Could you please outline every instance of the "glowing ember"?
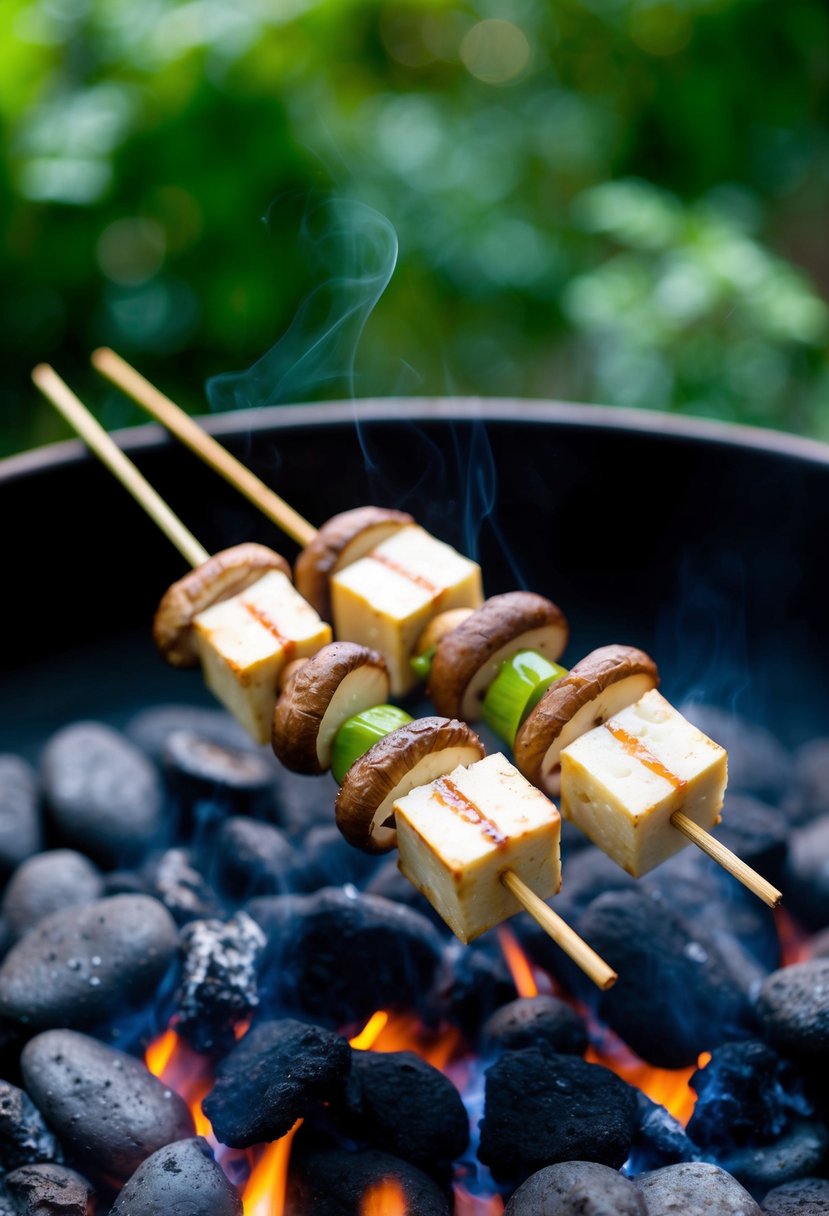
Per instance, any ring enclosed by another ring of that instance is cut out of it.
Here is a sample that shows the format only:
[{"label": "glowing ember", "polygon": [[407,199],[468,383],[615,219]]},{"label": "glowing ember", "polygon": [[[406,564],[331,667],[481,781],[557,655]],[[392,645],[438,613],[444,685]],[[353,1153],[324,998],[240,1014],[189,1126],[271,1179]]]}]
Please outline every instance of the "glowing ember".
[{"label": "glowing ember", "polygon": [[149,1071],[177,1093],[189,1106],[197,1134],[211,1139],[215,1148],[216,1143],[210,1122],[202,1110],[202,1102],[212,1088],[213,1078],[209,1062],[188,1046],[172,1029],[168,1029],[148,1046],[145,1055],[145,1062]]},{"label": "glowing ember", "polygon": [[523,997],[534,997],[540,992],[530,963],[511,930],[502,924],[497,930],[500,945],[519,995]]},{"label": "glowing ember", "polygon": [[302,1122],[301,1118],[286,1135],[267,1146],[254,1167],[244,1190],[243,1199],[243,1216],[284,1216],[289,1159],[293,1138]]},{"label": "glowing ember", "polygon": [[350,1046],[358,1050],[369,1050],[373,1048],[379,1036],[386,1026],[389,1020],[389,1013],[381,1009],[373,1014],[361,1032],[349,1040]]},{"label": "glowing ember", "polygon": [[407,1209],[404,1193],[399,1183],[393,1179],[385,1179],[369,1188],[364,1195],[361,1206],[361,1216],[405,1216]]},{"label": "glowing ember", "polygon": [[454,1191],[455,1199],[454,1216],[501,1216],[504,1211],[504,1202],[500,1195],[485,1197],[474,1196],[465,1191],[461,1186],[455,1186]]},{"label": "glowing ember", "polygon": [[786,966],[808,960],[811,954],[809,936],[794,920],[786,909],[781,906],[774,910],[781,952],[782,965]]},{"label": "glowing ember", "polygon": [[145,1062],[150,1072],[155,1076],[162,1079],[174,1054],[179,1041],[177,1034],[171,1028],[164,1032],[149,1045],[145,1054]]},{"label": "glowing ember", "polygon": [[704,1067],[711,1059],[710,1053],[704,1052],[700,1054],[696,1065],[676,1070],[660,1069],[645,1063],[616,1039],[611,1052],[600,1052],[592,1047],[588,1048],[585,1058],[588,1062],[603,1065],[646,1094],[653,1101],[665,1107],[683,1126],[687,1124],[693,1112],[697,1096],[689,1085],[690,1078],[698,1067]]}]

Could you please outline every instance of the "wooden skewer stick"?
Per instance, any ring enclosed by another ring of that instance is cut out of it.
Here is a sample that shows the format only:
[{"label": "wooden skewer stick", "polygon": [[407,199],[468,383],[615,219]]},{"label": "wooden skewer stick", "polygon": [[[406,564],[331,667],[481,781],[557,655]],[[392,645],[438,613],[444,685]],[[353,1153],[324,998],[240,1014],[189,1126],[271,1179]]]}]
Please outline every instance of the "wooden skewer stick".
[{"label": "wooden skewer stick", "polygon": [[588,977],[602,990],[608,990],[617,982],[618,975],[589,945],[520,878],[513,871],[506,871],[501,877],[502,883],[536,922]]},{"label": "wooden skewer stick", "polygon": [[670,820],[673,826],[769,906],[774,909],[782,902],[782,893],[712,835],[680,811],[675,811]]},{"label": "wooden skewer stick", "polygon": [[62,415],[91,450],[108,468],[150,516],[191,566],[199,566],[209,558],[209,554],[140,472],[52,367],[42,363],[33,370],[32,379],[39,390]]},{"label": "wooden skewer stick", "polygon": [[318,533],[314,527],[263,482],[178,406],[121,357],[109,348],[101,348],[93,352],[91,360],[94,367],[150,414],[260,509],[274,524],[304,548]]}]

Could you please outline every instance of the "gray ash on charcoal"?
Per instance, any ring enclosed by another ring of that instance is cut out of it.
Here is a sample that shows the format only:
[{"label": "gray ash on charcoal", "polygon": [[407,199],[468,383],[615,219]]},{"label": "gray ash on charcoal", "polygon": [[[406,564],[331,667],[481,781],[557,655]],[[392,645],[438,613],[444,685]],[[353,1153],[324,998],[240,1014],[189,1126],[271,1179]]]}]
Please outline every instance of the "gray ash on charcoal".
[{"label": "gray ash on charcoal", "polygon": [[829,959],[818,959],[786,967],[770,975],[763,985],[757,1001],[757,1012],[766,1037],[780,1052],[810,1064],[829,1065]]},{"label": "gray ash on charcoal", "polygon": [[13,873],[4,891],[1,912],[10,929],[12,940],[17,939],[51,913],[92,902],[103,895],[104,881],[98,868],[83,854],[67,849],[56,849],[39,853],[23,862]]},{"label": "gray ash on charcoal", "polygon": [[154,895],[170,912],[178,924],[183,925],[194,919],[205,918],[218,915],[221,911],[219,901],[206,880],[195,866],[191,851],[181,847],[168,850],[148,863],[142,871],[148,894]]},{"label": "gray ash on charcoal", "polygon": [[829,1211],[829,1179],[811,1177],[804,1178],[775,1187],[766,1194],[762,1206],[763,1216],[825,1216]]},{"label": "gray ash on charcoal", "polygon": [[267,753],[226,745],[187,729],[178,729],[171,733],[164,744],[162,762],[170,790],[179,812],[179,829],[187,831],[188,827],[201,830],[229,811],[267,816],[274,812],[274,761]]},{"label": "gray ash on charcoal", "polygon": [[347,888],[325,888],[309,896],[282,896],[252,900],[246,908],[269,937],[261,981],[269,999],[334,1028],[365,1020],[381,1007],[423,1011],[428,1006],[443,957],[443,939],[432,924],[409,908]]},{"label": "gray ash on charcoal", "polygon": [[724,1151],[718,1148],[716,1155],[718,1162],[749,1190],[760,1196],[775,1185],[809,1175],[821,1167],[829,1142],[829,1133],[824,1124],[814,1120],[800,1120],[792,1123],[789,1129],[770,1144]]},{"label": "gray ash on charcoal", "polygon": [[279,1138],[289,1131],[298,1118],[304,1117],[320,1103],[338,1100],[351,1064],[351,1050],[346,1040],[322,1028],[290,1019],[282,1019],[255,1024],[218,1066],[215,1085],[203,1103],[203,1108],[221,1142],[239,1149]]},{"label": "gray ash on charcoal", "polygon": [[0,966],[0,1014],[31,1029],[107,1027],[115,1032],[117,1015],[153,1005],[159,985],[176,957],[178,942],[176,926],[169,913],[157,900],[144,896],[115,896],[50,914],[18,941]]},{"label": "gray ash on charcoal", "polygon": [[170,1142],[194,1136],[193,1122],[184,1102],[147,1071],[142,1061],[77,1032],[63,1029],[47,1031],[33,1038],[23,1050],[21,1061],[25,1088],[59,1139],[69,1164],[76,1166],[93,1180],[121,1186],[148,1156]]},{"label": "gray ash on charcoal", "polygon": [[517,1184],[545,1166],[573,1160],[593,1161],[618,1169],[628,1157],[637,1128],[637,1106],[635,1090],[608,1069],[568,1055],[557,1054],[535,1047],[505,1053],[486,1073],[485,1114],[480,1126],[481,1137],[478,1155],[498,1180]]},{"label": "gray ash on charcoal", "polygon": [[641,1192],[616,1170],[594,1162],[572,1161],[546,1167],[529,1177],[511,1197],[506,1207],[504,1216],[649,1216]]},{"label": "gray ash on charcoal", "polygon": [[7,1191],[15,1205],[15,1216],[93,1216],[96,1209],[94,1188],[81,1174],[64,1166],[52,1164],[36,1164],[22,1167],[7,1175],[5,1181]]},{"label": "gray ash on charcoal", "polygon": [[61,1162],[63,1158],[59,1142],[44,1121],[43,1117],[26,1092],[4,1080],[0,1080],[0,1171],[12,1171],[22,1166],[45,1162]]},{"label": "gray ash on charcoal", "polygon": [[293,1216],[365,1216],[365,1194],[372,1188],[391,1182],[398,1185],[403,1195],[406,1216],[449,1216],[453,1209],[449,1196],[434,1180],[411,1164],[391,1155],[370,1149],[352,1152],[339,1148],[315,1146],[305,1149],[300,1139],[294,1146],[288,1183],[286,1209]]},{"label": "gray ash on charcoal", "polygon": [[238,912],[227,921],[213,920],[191,922],[180,934],[180,948],[182,956],[181,976],[174,1000],[176,1029],[195,1050],[208,1053],[233,1047],[236,1029],[258,1007],[258,966],[265,944],[264,933],[245,912]]},{"label": "gray ash on charcoal", "polygon": [[439,1179],[449,1175],[453,1161],[463,1154],[469,1142],[468,1117],[459,1093],[451,1081],[438,1070],[411,1052],[377,1053],[354,1051],[342,1099],[335,1107],[335,1120],[350,1137],[406,1160]]},{"label": "gray ash on charcoal", "polygon": [[43,787],[52,828],[61,843],[81,851],[107,869],[136,862],[158,843],[167,827],[163,813],[164,795],[160,778],[154,766],[126,737],[103,723],[79,722],[62,729],[51,738],[43,753],[41,764]]},{"label": "gray ash on charcoal", "polygon": [[29,764],[15,755],[1,754],[0,759],[0,879],[4,878],[25,860],[39,851],[43,846],[43,833],[39,803],[39,794],[36,774]]},{"label": "gray ash on charcoal", "polygon": [[255,897],[287,893],[294,889],[296,875],[302,870],[302,863],[295,849],[282,830],[272,825],[246,816],[233,816],[222,824],[210,846],[209,874],[214,888],[227,899],[237,903]]},{"label": "gray ash on charcoal", "polygon": [[726,1171],[712,1164],[697,1161],[667,1166],[636,1178],[636,1185],[644,1197],[648,1216],[762,1216],[761,1209],[746,1189]]},{"label": "gray ash on charcoal", "polygon": [[588,1047],[587,1029],[581,1016],[561,999],[551,996],[540,994],[531,998],[519,998],[500,1008],[485,1024],[482,1035],[484,1048],[488,1050],[505,1051],[544,1044],[556,1053],[582,1056]]},{"label": "gray ash on charcoal", "polygon": [[242,1216],[242,1205],[239,1195],[215,1160],[208,1144],[202,1137],[174,1142],[156,1151],[140,1165],[121,1191],[111,1211],[111,1216]]}]

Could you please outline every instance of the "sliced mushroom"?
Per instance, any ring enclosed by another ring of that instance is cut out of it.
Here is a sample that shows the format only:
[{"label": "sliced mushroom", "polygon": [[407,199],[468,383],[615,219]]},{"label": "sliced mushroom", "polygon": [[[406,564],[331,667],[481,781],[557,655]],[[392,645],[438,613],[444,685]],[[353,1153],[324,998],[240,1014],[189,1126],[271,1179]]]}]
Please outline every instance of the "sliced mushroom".
[{"label": "sliced mushroom", "polygon": [[519,650],[530,649],[539,651],[554,662],[563,652],[568,636],[568,624],[561,610],[551,601],[535,593],[519,591],[492,597],[440,641],[432,663],[428,691],[436,710],[441,714],[476,721],[481,718],[481,707],[487,691],[503,663]]},{"label": "sliced mushroom", "polygon": [[483,758],[485,750],[479,738],[464,722],[438,717],[426,717],[414,721],[391,732],[371,748],[351,766],[344,779],[335,803],[336,822],[340,830],[350,843],[370,853],[381,853],[393,849],[397,843],[392,804],[418,786],[423,785]]},{"label": "sliced mushroom", "polygon": [[214,604],[228,599],[247,589],[270,571],[277,570],[291,578],[291,566],[281,555],[263,545],[247,542],[219,552],[175,582],[164,594],[156,612],[153,625],[153,636],[158,649],[172,666],[191,667],[198,664],[198,653],[192,637],[193,620],[198,614]]},{"label": "sliced mushroom", "polygon": [[513,749],[516,765],[526,777],[550,796],[557,796],[560,788],[560,753],[574,740],[634,703],[660,682],[656,664],[646,653],[634,647],[615,644],[596,649],[577,663],[565,677],[555,682],[528,716],[518,732]]},{"label": "sliced mushroom", "polygon": [[353,563],[365,555],[400,528],[415,523],[413,517],[400,511],[372,506],[365,506],[336,515],[323,524],[315,537],[300,554],[295,564],[295,579],[297,588],[324,620],[331,621],[331,604],[329,586],[329,578],[335,571]]},{"label": "sliced mushroom", "polygon": [[431,619],[419,637],[415,647],[415,655],[419,656],[436,646],[451,632],[472,615],[475,609],[467,607],[462,607],[441,612]]},{"label": "sliced mushroom", "polygon": [[293,672],[274,710],[272,742],[277,757],[288,768],[298,773],[318,774],[330,768],[334,739],[341,725],[349,718],[373,706],[385,703],[389,695],[389,678],[385,662],[380,654],[363,646],[348,642],[335,642],[324,647]]}]

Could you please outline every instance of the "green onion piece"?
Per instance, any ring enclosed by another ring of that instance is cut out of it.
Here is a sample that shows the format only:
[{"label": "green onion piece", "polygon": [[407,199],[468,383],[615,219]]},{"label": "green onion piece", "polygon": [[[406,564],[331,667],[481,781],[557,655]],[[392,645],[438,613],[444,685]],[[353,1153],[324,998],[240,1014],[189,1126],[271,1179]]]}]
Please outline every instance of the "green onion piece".
[{"label": "green onion piece", "polygon": [[567,670],[555,663],[551,662],[538,652],[530,650],[521,650],[503,663],[495,679],[487,690],[482,709],[484,720],[495,733],[512,747],[519,727],[547,690],[554,682],[567,674]]},{"label": "green onion piece", "polygon": [[413,657],[409,661],[412,670],[419,680],[427,680],[430,674],[432,663],[436,650],[436,646],[432,646],[421,654]]},{"label": "green onion piece", "polygon": [[340,727],[334,739],[331,768],[335,778],[340,785],[346,773],[353,763],[381,739],[394,730],[412,721],[411,715],[393,705],[382,705],[372,707],[346,720]]}]

